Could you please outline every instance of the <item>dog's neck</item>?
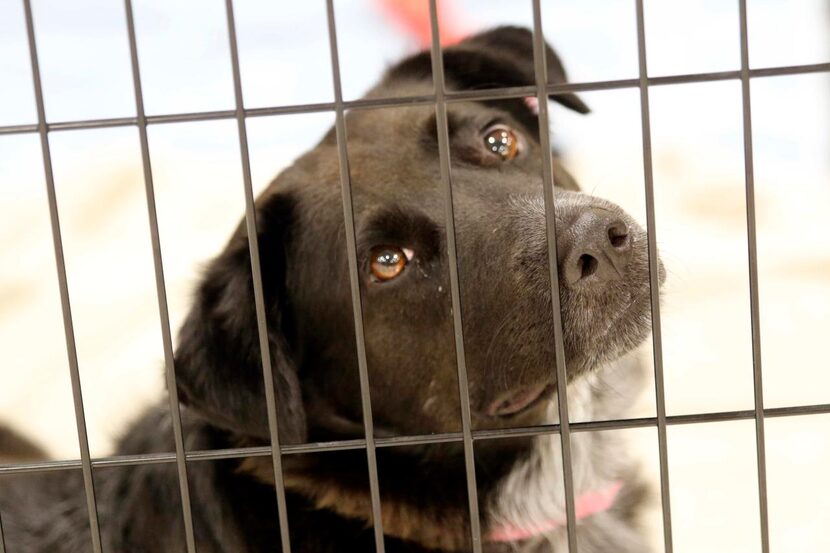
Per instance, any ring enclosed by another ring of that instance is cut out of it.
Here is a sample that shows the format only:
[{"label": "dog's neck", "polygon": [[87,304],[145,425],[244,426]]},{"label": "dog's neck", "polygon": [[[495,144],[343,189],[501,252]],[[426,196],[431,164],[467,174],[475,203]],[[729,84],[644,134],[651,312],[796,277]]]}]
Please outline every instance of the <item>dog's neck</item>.
[{"label": "dog's neck", "polygon": [[[559,434],[549,434],[536,437],[529,457],[518,463],[501,482],[488,509],[493,519],[495,536],[501,539],[512,537],[528,538],[559,531],[565,518],[566,499],[563,480],[564,468],[562,459],[561,438]],[[619,491],[618,465],[610,461],[613,451],[618,451],[613,435],[593,433],[579,433],[570,436],[571,450],[571,470],[573,477],[575,503],[581,508],[577,518],[585,518],[609,508]],[[582,421],[595,419],[596,395],[602,387],[601,376],[590,374],[578,379],[567,387],[570,419]],[[548,420],[555,424],[559,422],[558,403],[555,399],[549,407]]]},{"label": "dog's neck", "polygon": [[[513,543],[549,534],[567,526],[567,517],[561,517],[548,519],[549,520],[535,526],[521,526],[513,524],[507,524],[495,528],[486,535],[487,541]],[[576,521],[584,520],[589,517],[609,510],[614,503],[622,487],[622,482],[618,480],[603,489],[588,491],[574,498],[574,517]]]},{"label": "dog's neck", "polygon": [[[529,454],[524,460],[518,461],[490,494],[482,514],[486,513],[482,537],[492,545],[485,549],[501,550],[498,544],[508,542],[519,544],[533,539],[562,534],[566,511],[560,437],[557,433],[534,437]],[[467,505],[462,496],[458,501],[436,502],[427,510],[419,501],[407,501],[406,497],[391,500],[387,495],[382,508],[384,533],[388,536],[419,544],[427,549],[445,551],[458,551],[468,547],[470,534]],[[620,488],[618,466],[609,461],[619,449],[614,445],[613,436],[594,433],[580,433],[571,436],[572,466],[577,519],[586,518],[608,509],[613,503]],[[306,466],[295,471],[290,463],[284,466],[286,488],[305,497],[318,509],[332,511],[345,518],[371,524],[373,507],[364,485],[347,486],[325,470],[308,471]],[[607,386],[602,373],[588,373],[568,385],[570,419],[591,420],[606,413],[596,413],[597,397]],[[273,473],[270,463],[258,458],[249,458],[240,469],[269,484],[273,484]],[[554,424],[559,422],[557,401],[551,401],[546,419]]]}]

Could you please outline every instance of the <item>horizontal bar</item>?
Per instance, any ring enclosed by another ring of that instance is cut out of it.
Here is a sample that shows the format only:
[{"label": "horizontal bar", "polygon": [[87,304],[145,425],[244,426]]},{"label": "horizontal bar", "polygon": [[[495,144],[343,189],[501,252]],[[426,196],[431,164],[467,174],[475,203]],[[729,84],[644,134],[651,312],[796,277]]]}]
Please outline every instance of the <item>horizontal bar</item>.
[{"label": "horizontal bar", "polygon": [[[446,102],[451,103],[518,98],[535,95],[536,88],[532,86],[465,91],[446,92]],[[436,100],[434,95],[419,95],[415,96],[361,99],[343,102],[344,109],[374,109],[386,107],[408,107],[418,105],[433,105]],[[697,83],[741,79],[741,70],[720,72],[687,74],[670,76],[648,77],[647,86],[656,86]],[[550,85],[546,88],[550,94],[636,88],[640,86],[639,78],[616,80]],[[231,119],[236,117],[236,109],[214,111],[153,115],[145,117],[148,124],[157,124]],[[244,109],[245,117],[255,117],[335,111],[335,102]],[[137,117],[110,118],[47,123],[47,131],[91,129],[137,125]],[[830,72],[830,63],[812,64],[750,69],[749,78],[758,78]],[[34,133],[39,129],[37,124],[0,125],[0,135]]]},{"label": "horizontal bar", "polygon": [[13,125],[0,127],[0,135],[4,135],[32,133],[36,133],[39,129],[37,124],[21,124],[19,125]]},{"label": "horizontal bar", "polygon": [[[667,426],[749,420],[755,419],[755,409],[747,410],[671,415],[666,417]],[[176,462],[176,456],[174,452],[98,457],[91,460],[93,468],[134,466]],[[461,431],[428,435],[383,437],[374,439],[377,448],[398,447],[445,443],[461,443],[463,438]],[[652,427],[657,425],[657,417],[577,422],[570,422],[570,432],[618,430]],[[187,461],[222,460],[237,458],[272,456],[271,448],[267,446],[191,451],[186,452]],[[473,430],[472,435],[475,441],[505,438],[531,437],[559,433],[559,424],[501,429]],[[286,455],[363,449],[366,444],[364,438],[281,446],[281,454]],[[79,459],[0,465],[0,475],[79,469],[82,465]],[[764,418],[774,418],[830,414],[830,403],[764,409]]]},{"label": "horizontal bar", "polygon": [[749,69],[749,78],[758,78],[780,76],[818,73],[830,70],[830,63],[818,63],[811,64],[787,66],[753,69]]},{"label": "horizontal bar", "polygon": [[95,129],[134,125],[138,125],[140,121],[140,117],[135,116],[131,117],[127,117],[104,119],[98,119],[78,121],[47,123],[47,131],[73,130]]}]

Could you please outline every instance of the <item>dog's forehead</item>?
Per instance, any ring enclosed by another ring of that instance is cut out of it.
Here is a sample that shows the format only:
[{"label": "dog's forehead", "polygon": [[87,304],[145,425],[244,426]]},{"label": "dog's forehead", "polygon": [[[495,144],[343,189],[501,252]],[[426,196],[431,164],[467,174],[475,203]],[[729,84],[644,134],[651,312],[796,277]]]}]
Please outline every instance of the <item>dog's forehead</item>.
[{"label": "dog's forehead", "polygon": [[[354,109],[347,112],[346,116],[347,138],[349,145],[353,143],[380,143],[392,146],[396,146],[403,142],[412,142],[437,141],[436,105],[432,104],[416,104],[409,106],[372,108],[368,109]],[[496,120],[524,130],[523,124],[515,119],[513,113],[497,102],[464,101],[447,104],[445,109],[449,120],[450,132],[463,125],[479,124]],[[523,101],[517,99],[515,103],[530,114],[530,110]]]},{"label": "dog's forehead", "polygon": [[351,183],[357,200],[396,202],[418,201],[440,181],[440,170],[435,123],[435,109],[430,105],[350,111],[346,116],[347,145]]},{"label": "dog's forehead", "polygon": [[[435,215],[441,220],[440,199],[444,196],[441,176],[436,109],[434,104],[415,104],[410,106],[350,109],[346,113],[346,148],[355,212],[359,217],[383,205],[400,207],[417,206],[422,212],[427,205],[436,204]],[[449,125],[453,187],[458,199],[480,200],[482,196],[492,201],[515,194],[538,193],[541,180],[540,156],[535,135],[516,120],[503,104],[471,101],[450,103],[446,106]],[[340,184],[339,149],[333,128],[324,140],[300,158],[274,182],[274,190],[291,189],[318,205],[334,205],[340,198]],[[476,148],[476,137],[496,121],[513,127],[523,136],[526,149],[524,156],[502,167],[465,160],[464,152]],[[573,180],[555,159],[554,164],[555,183],[560,187],[576,191]]]},{"label": "dog's forehead", "polygon": [[423,125],[434,115],[434,107],[425,105],[414,106],[351,110],[346,115],[347,142],[350,147],[354,144],[361,143],[379,143],[397,146],[403,141],[409,141],[422,138],[424,131]]}]

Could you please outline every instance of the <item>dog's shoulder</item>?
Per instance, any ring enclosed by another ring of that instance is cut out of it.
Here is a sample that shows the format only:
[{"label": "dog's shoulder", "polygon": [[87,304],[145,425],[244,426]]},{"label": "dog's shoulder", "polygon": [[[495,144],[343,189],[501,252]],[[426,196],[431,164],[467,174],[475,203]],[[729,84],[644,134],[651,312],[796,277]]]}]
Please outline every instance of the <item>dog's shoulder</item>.
[{"label": "dog's shoulder", "polygon": [[[143,457],[137,464],[125,466],[97,466],[92,470],[98,521],[102,542],[107,551],[178,551],[186,549],[178,467],[167,455],[175,453],[172,419],[168,410],[160,406],[149,409],[134,422],[118,442],[114,456]],[[0,507],[5,541],[9,550],[31,553],[74,553],[91,549],[89,514],[82,471],[74,468],[40,473],[26,473],[0,476]],[[193,519],[210,521],[208,535],[219,531],[228,541],[243,534],[234,517],[224,516],[216,506],[231,504],[267,509],[272,498],[261,498],[260,485],[246,483],[244,477],[236,474],[237,460],[188,462],[186,469]],[[232,439],[182,407],[181,413],[186,452],[232,447]],[[217,552],[215,536],[199,535],[199,552]],[[239,551],[244,551],[244,539],[238,537]]]},{"label": "dog's shoulder", "polygon": [[0,477],[0,509],[6,546],[9,551],[25,551],[29,553],[65,553],[88,550],[89,526],[84,498],[83,481],[80,470],[65,469],[44,473],[9,474]]}]

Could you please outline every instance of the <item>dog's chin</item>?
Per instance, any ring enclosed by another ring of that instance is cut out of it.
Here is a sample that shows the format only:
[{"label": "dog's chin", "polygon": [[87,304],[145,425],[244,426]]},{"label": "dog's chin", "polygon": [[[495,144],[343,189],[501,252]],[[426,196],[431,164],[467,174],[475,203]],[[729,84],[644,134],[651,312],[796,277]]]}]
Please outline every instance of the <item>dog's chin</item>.
[{"label": "dog's chin", "polygon": [[628,294],[611,312],[607,317],[593,321],[581,321],[581,324],[565,325],[565,349],[569,383],[587,373],[612,363],[640,346],[647,338],[651,332],[651,309],[649,289],[647,285],[634,292]]}]

